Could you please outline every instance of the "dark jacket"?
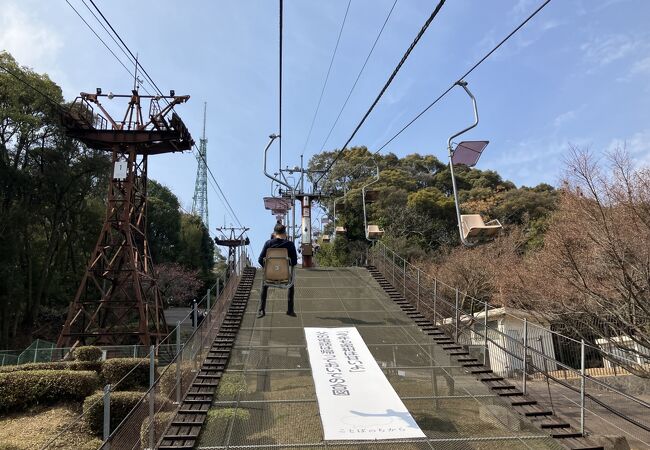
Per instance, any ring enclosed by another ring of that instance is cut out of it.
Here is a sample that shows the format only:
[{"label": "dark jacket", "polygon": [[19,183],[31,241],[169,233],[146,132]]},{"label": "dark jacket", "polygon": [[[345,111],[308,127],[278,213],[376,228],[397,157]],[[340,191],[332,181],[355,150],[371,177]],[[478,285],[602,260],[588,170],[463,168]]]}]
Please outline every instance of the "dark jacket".
[{"label": "dark jacket", "polygon": [[275,238],[266,241],[260,255],[258,259],[259,264],[264,268],[264,257],[266,256],[266,252],[268,248],[286,248],[290,259],[291,266],[297,265],[297,254],[296,249],[294,243],[288,240],[284,239]]}]

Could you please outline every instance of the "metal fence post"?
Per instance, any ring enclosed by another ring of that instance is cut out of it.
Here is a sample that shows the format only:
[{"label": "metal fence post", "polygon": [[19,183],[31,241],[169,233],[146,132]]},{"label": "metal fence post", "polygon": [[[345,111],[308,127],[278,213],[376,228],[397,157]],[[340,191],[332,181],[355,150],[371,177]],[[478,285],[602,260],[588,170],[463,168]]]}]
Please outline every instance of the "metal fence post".
[{"label": "metal fence post", "polygon": [[434,278],[433,300],[433,313],[434,325],[437,325],[436,304],[437,306],[437,278]]},{"label": "metal fence post", "polygon": [[488,316],[489,312],[488,303],[486,300],[485,305],[484,327],[485,336],[484,337],[484,360],[483,364],[487,367],[488,359]]},{"label": "metal fence post", "polygon": [[135,343],[133,346],[133,358],[137,358],[138,354],[137,350],[137,346]]},{"label": "metal fence post", "polygon": [[407,265],[405,257],[403,259],[403,295],[405,299],[407,298],[406,291],[407,271]]},{"label": "metal fence post", "polygon": [[416,308],[419,312],[420,306],[420,269],[418,268],[416,268],[417,280],[417,293]]},{"label": "metal fence post", "polygon": [[458,341],[459,337],[459,329],[458,325],[459,317],[459,291],[457,287],[455,289],[455,311],[454,315],[455,329],[455,340]]},{"label": "metal fence post", "polygon": [[523,362],[522,386],[524,395],[528,394],[527,393],[527,363],[528,341],[528,323],[527,318],[524,318],[523,342],[524,349]]},{"label": "metal fence post", "polygon": [[394,288],[395,286],[395,254],[396,253],[392,252],[392,282]]},{"label": "metal fence post", "polygon": [[219,278],[217,279],[216,290],[216,298],[218,299],[220,295],[221,285],[221,278]]},{"label": "metal fence post", "polygon": [[110,434],[110,400],[111,386],[112,385],[108,384],[104,386],[103,405],[103,442],[107,442]]},{"label": "metal fence post", "polygon": [[175,391],[176,395],[176,403],[180,405],[181,401],[181,370],[182,358],[181,339],[180,326],[182,322],[178,321],[176,327],[176,387]]},{"label": "metal fence post", "polygon": [[155,391],[154,387],[155,375],[155,361],[154,348],[153,344],[150,348],[150,359],[149,382],[150,393],[149,406],[149,449],[154,450],[154,424],[155,402]]},{"label": "metal fence post", "polygon": [[580,431],[583,436],[585,432],[585,342],[583,338],[581,341],[581,386],[580,399],[581,403],[580,416]]},{"label": "metal fence post", "polygon": [[198,326],[198,312],[196,300],[193,300],[192,307],[192,317],[193,327],[193,331],[197,331],[196,330]]},{"label": "metal fence post", "polygon": [[209,314],[211,307],[211,289],[209,288],[207,289],[206,298],[206,310],[208,313]]}]

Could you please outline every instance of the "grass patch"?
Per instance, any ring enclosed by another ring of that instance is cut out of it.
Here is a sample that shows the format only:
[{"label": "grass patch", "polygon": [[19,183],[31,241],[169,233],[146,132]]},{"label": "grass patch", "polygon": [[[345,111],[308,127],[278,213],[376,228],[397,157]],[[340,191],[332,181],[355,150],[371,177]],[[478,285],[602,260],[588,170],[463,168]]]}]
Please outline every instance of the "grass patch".
[{"label": "grass patch", "polygon": [[31,450],[41,448],[51,439],[67,427],[73,424],[50,448],[62,450],[96,450],[102,443],[86,429],[82,421],[76,420],[81,413],[81,406],[76,403],[64,403],[53,407],[41,406],[35,407],[21,413],[15,413],[0,418],[0,450]]}]

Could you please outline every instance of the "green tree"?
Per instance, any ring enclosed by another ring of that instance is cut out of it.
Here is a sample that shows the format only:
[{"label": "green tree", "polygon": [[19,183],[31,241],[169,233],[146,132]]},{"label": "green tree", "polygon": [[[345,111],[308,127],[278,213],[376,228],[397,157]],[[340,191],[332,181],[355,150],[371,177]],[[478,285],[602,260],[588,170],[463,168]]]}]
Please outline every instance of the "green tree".
[{"label": "green tree", "polygon": [[148,238],[154,263],[160,263],[176,261],[179,250],[181,231],[181,220],[180,203],[177,197],[172,193],[170,189],[153,180],[148,180],[148,195],[147,228]]},{"label": "green tree", "polygon": [[[19,331],[29,335],[43,306],[57,308],[68,303],[76,288],[90,249],[95,242],[104,208],[97,196],[105,194],[105,177],[108,161],[105,155],[85,148],[66,136],[58,121],[59,112],[63,101],[60,88],[47,77],[20,66],[7,52],[0,54],[0,64],[12,73],[0,72],[0,345],[6,346]],[[21,79],[34,86],[40,93],[23,83]]]}]

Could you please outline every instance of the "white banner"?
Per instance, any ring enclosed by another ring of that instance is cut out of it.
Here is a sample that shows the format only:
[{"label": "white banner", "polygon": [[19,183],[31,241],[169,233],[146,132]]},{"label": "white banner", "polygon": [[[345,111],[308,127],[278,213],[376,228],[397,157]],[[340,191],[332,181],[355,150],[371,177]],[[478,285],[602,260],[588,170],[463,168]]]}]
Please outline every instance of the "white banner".
[{"label": "white banner", "polygon": [[324,433],[324,440],[371,440],[421,438],[425,436],[381,370],[356,328],[352,327],[341,328],[304,328]]}]

